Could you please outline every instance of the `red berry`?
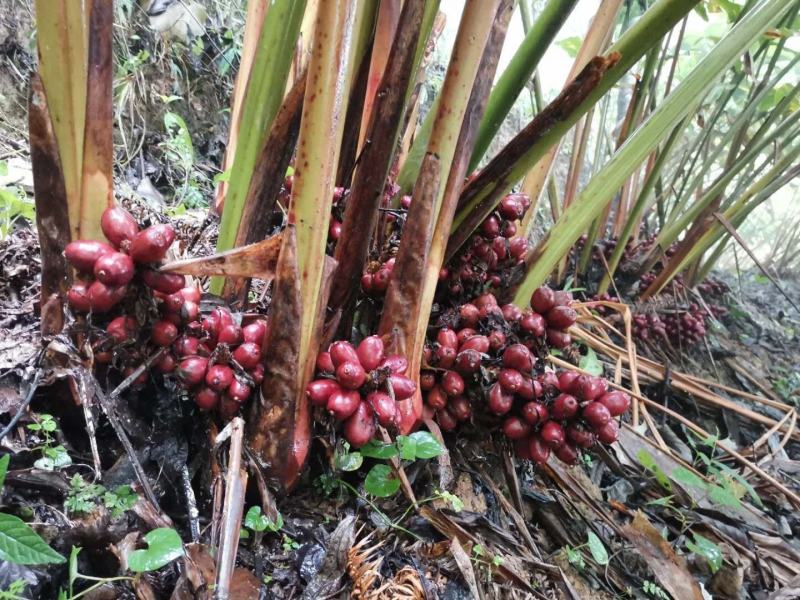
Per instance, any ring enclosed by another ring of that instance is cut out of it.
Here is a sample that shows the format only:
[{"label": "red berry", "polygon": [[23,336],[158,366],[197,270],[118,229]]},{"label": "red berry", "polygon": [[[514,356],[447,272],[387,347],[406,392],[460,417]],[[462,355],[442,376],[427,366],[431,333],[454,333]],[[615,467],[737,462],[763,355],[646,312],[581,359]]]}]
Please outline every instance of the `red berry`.
[{"label": "red berry", "polygon": [[231,323],[221,327],[217,338],[217,342],[232,345],[240,344],[243,339],[242,329],[238,325]]},{"label": "red berry", "polygon": [[499,415],[503,415],[509,412],[513,405],[514,399],[513,394],[506,393],[500,385],[496,383],[490,388],[488,404],[489,410],[495,414]]},{"label": "red berry", "polygon": [[349,361],[341,364],[337,367],[336,374],[336,378],[343,387],[352,390],[357,389],[363,385],[366,379],[366,373],[360,363],[356,361]]},{"label": "red berry", "polygon": [[147,228],[137,233],[131,241],[129,253],[135,262],[140,263],[150,263],[162,260],[166,254],[175,237],[174,230],[169,225],[159,224]]},{"label": "red berry", "polygon": [[428,393],[426,399],[427,404],[436,410],[443,409],[447,404],[447,395],[441,387],[436,384]]},{"label": "red berry", "polygon": [[558,378],[554,372],[550,370],[546,370],[540,377],[542,387],[548,391],[551,392],[559,390],[558,383]]},{"label": "red berry", "polygon": [[265,368],[261,363],[248,372],[256,385],[260,385],[263,381],[265,372]]},{"label": "red berry", "polygon": [[553,451],[554,453],[560,461],[568,465],[573,465],[577,463],[578,459],[578,451],[571,443],[564,443]]},{"label": "red berry", "polygon": [[520,321],[520,326],[522,330],[536,337],[541,337],[545,334],[547,322],[539,313],[531,312],[527,312],[522,317]]},{"label": "red berry", "polygon": [[242,403],[248,399],[253,389],[248,385],[239,381],[238,379],[234,379],[229,386],[226,392],[227,397],[237,402]]},{"label": "red berry", "polygon": [[531,300],[531,306],[535,312],[541,314],[539,315],[545,314],[555,306],[555,299],[553,290],[547,286],[542,286],[533,293]]},{"label": "red berry", "polygon": [[441,386],[447,395],[453,397],[463,394],[465,387],[465,383],[462,377],[456,371],[446,371],[443,375],[441,381]]},{"label": "red berry", "polygon": [[239,411],[242,404],[226,396],[223,396],[220,401],[219,409],[220,416],[224,419],[232,419]]},{"label": "red berry", "polygon": [[380,365],[384,358],[384,346],[383,342],[379,336],[375,335],[363,338],[356,351],[359,361],[366,371],[371,371],[375,369]]},{"label": "red berry", "polygon": [[245,342],[236,348],[233,353],[233,357],[245,370],[249,370],[255,367],[261,361],[261,351],[259,346],[251,342]]},{"label": "red berry", "polygon": [[343,224],[337,220],[332,219],[330,223],[329,230],[329,238],[333,240],[337,240],[340,238],[343,226]]},{"label": "red berry", "polygon": [[579,392],[584,401],[590,401],[594,400],[605,394],[607,388],[607,384],[606,380],[598,377],[586,376],[582,376],[578,378],[579,384]]},{"label": "red berry", "polygon": [[390,355],[385,358],[380,365],[380,368],[384,369],[388,369],[390,373],[398,375],[403,375],[406,373],[408,366],[408,361],[404,356],[398,355]]},{"label": "red berry", "polygon": [[509,322],[515,322],[519,321],[522,317],[522,313],[521,309],[514,304],[509,303],[504,305],[501,309],[504,319]]},{"label": "red berry", "polygon": [[438,423],[440,427],[443,431],[450,431],[454,430],[457,426],[457,421],[455,417],[449,412],[447,408],[443,408],[436,412],[436,418]]},{"label": "red berry", "polygon": [[75,281],[67,294],[67,300],[72,309],[79,312],[89,312],[91,309],[91,303],[88,294],[88,287],[83,283],[79,281]]},{"label": "red berry", "polygon": [[480,318],[480,311],[478,307],[470,303],[468,303],[461,306],[459,310],[460,322],[461,328],[466,327],[473,328],[478,322]]},{"label": "red berry", "polygon": [[195,302],[186,300],[183,305],[180,312],[180,317],[182,321],[187,323],[192,322],[197,320],[199,316],[199,306]]},{"label": "red berry", "polygon": [[106,238],[118,249],[123,243],[131,240],[135,237],[139,230],[138,226],[132,215],[128,211],[121,207],[114,206],[106,209],[101,218],[101,229]]},{"label": "red berry", "polygon": [[200,357],[195,356],[186,358],[181,362],[177,373],[187,387],[191,387],[199,384],[204,381],[207,372],[208,358]]},{"label": "red berry", "polygon": [[594,433],[577,424],[570,424],[567,429],[566,433],[568,438],[578,446],[587,449],[593,446],[596,438]]},{"label": "red berry", "polygon": [[329,352],[320,352],[317,357],[315,367],[318,372],[331,373],[335,373],[335,368],[333,363]]},{"label": "red berry", "polygon": [[459,421],[466,421],[472,416],[472,410],[469,401],[463,396],[458,396],[454,397],[451,397],[448,402],[448,411]]},{"label": "red berry", "polygon": [[619,427],[617,421],[611,420],[600,428],[596,430],[597,440],[604,444],[612,444],[617,441],[619,434]]},{"label": "red berry", "polygon": [[234,373],[231,368],[225,365],[218,364],[209,368],[205,377],[205,381],[208,386],[216,391],[223,392],[229,387],[234,380]]},{"label": "red berry", "polygon": [[523,258],[526,253],[528,249],[528,243],[526,239],[522,237],[515,237],[509,241],[509,253],[511,257],[517,260]]},{"label": "red berry", "polygon": [[513,344],[505,349],[502,357],[503,365],[509,368],[515,369],[523,373],[530,373],[535,363],[535,359],[528,348],[522,344]]},{"label": "red berry", "polygon": [[170,353],[164,353],[158,360],[154,365],[157,371],[166,374],[173,372],[177,366],[177,361],[175,357]]},{"label": "red berry", "polygon": [[542,464],[546,463],[550,455],[550,447],[544,443],[542,439],[537,436],[531,436],[529,444],[529,449],[530,459],[538,464]]},{"label": "red berry", "polygon": [[216,343],[218,336],[220,328],[220,324],[218,316],[213,313],[202,320],[202,328],[206,333],[209,337],[212,340]]},{"label": "red berry", "polygon": [[390,427],[395,425],[398,415],[396,404],[388,394],[378,391],[369,393],[366,399],[373,410],[380,425],[384,427]]},{"label": "red berry", "polygon": [[175,341],[173,348],[176,354],[180,357],[192,356],[198,354],[200,343],[198,337],[182,336]]},{"label": "red berry", "polygon": [[582,416],[590,426],[596,431],[598,430],[608,423],[611,419],[611,415],[607,407],[600,403],[595,401],[588,404],[583,408]]},{"label": "red berry", "polygon": [[214,409],[218,406],[220,399],[220,395],[215,391],[206,387],[202,387],[195,395],[195,401],[201,411],[208,411]]},{"label": "red berry", "polygon": [[547,421],[542,427],[539,434],[542,440],[551,448],[557,448],[563,444],[565,440],[565,433],[561,425],[555,421]]},{"label": "red berry", "polygon": [[437,334],[437,342],[442,346],[449,347],[457,351],[459,345],[458,337],[455,331],[449,328],[441,328]]},{"label": "red berry", "polygon": [[439,346],[436,350],[436,366],[447,369],[453,366],[457,353],[456,349],[449,346]]},{"label": "red berry", "polygon": [[164,310],[174,313],[178,313],[181,309],[186,301],[182,294],[180,292],[176,292],[168,295],[164,298],[163,302],[163,306]]},{"label": "red berry", "polygon": [[524,460],[531,460],[530,447],[530,438],[521,438],[513,442],[514,451],[517,457]]},{"label": "red berry", "polygon": [[318,379],[320,380],[311,381],[306,388],[306,394],[312,404],[316,406],[324,406],[326,405],[331,394],[337,391],[341,391],[341,387],[335,380],[329,379]]},{"label": "red berry", "polygon": [[436,383],[436,376],[433,372],[429,371],[424,371],[420,373],[420,387],[422,391],[427,391],[431,390]]},{"label": "red berry", "polygon": [[624,392],[620,391],[611,391],[601,396],[598,400],[601,404],[605,405],[612,417],[616,417],[622,415],[629,409],[631,402],[630,396]]},{"label": "red berry", "polygon": [[134,264],[132,260],[128,255],[118,252],[112,252],[100,256],[95,262],[93,271],[96,278],[109,286],[118,286],[125,285],[131,281],[134,275]]},{"label": "red berry", "polygon": [[460,349],[464,343],[469,339],[477,334],[476,330],[469,327],[464,327],[457,332],[458,341],[459,345]]},{"label": "red berry", "polygon": [[178,328],[173,324],[165,320],[161,320],[154,323],[151,334],[151,340],[155,345],[164,347],[172,344],[178,338]]},{"label": "red berry", "polygon": [[490,345],[490,349],[495,352],[497,352],[504,347],[506,342],[506,336],[502,331],[496,330],[490,333],[488,337]]},{"label": "red berry", "polygon": [[103,313],[108,311],[121,301],[127,291],[127,286],[110,287],[99,281],[94,281],[88,288],[87,293],[92,311],[99,313]]},{"label": "red berry", "polygon": [[107,327],[107,333],[115,343],[120,344],[134,340],[139,327],[137,321],[133,317],[125,316],[121,316],[113,319]]},{"label": "red berry", "polygon": [[330,345],[329,352],[333,365],[338,368],[342,364],[346,362],[359,362],[358,356],[354,347],[348,341],[337,341]]},{"label": "red berry", "polygon": [[535,425],[546,421],[548,417],[548,410],[543,404],[536,402],[529,402],[522,406],[522,416],[530,425]]},{"label": "red berry", "polygon": [[483,335],[473,335],[463,342],[460,346],[459,350],[461,351],[470,349],[475,350],[481,353],[487,353],[490,348],[490,342],[489,338]]},{"label": "red berry", "polygon": [[573,299],[572,293],[568,291],[564,290],[554,291],[554,302],[555,306],[571,306]]},{"label": "red berry", "polygon": [[516,440],[524,438],[528,436],[530,432],[530,426],[525,422],[517,417],[508,417],[503,424],[503,432],[509,439]]},{"label": "red berry", "polygon": [[457,354],[454,365],[455,370],[464,375],[468,375],[476,372],[480,369],[481,363],[481,355],[478,351],[471,349],[465,349],[467,350],[462,350]]},{"label": "red berry", "polygon": [[391,374],[388,379],[391,384],[396,400],[404,400],[412,397],[416,391],[417,387],[415,382],[411,379],[403,375],[397,375]]},{"label": "red berry", "polygon": [[577,399],[572,395],[562,393],[555,399],[551,408],[551,415],[553,419],[560,420],[565,420],[570,419],[576,415],[579,407]]},{"label": "red berry", "polygon": [[556,329],[546,329],[546,337],[548,344],[556,348],[562,349],[565,348],[571,344],[571,337],[569,333]]},{"label": "red berry", "polygon": [[201,299],[201,293],[200,289],[194,286],[189,286],[180,290],[180,293],[186,301],[194,302],[199,304]]},{"label": "red berry", "polygon": [[482,309],[490,307],[497,307],[498,303],[496,298],[493,293],[488,292],[483,294],[482,294],[475,299],[473,303],[478,309]]},{"label": "red berry", "polygon": [[558,330],[565,330],[572,326],[577,319],[577,312],[569,306],[557,306],[546,313],[546,319],[549,327]]},{"label": "red berry", "polygon": [[346,419],[353,414],[361,403],[360,395],[357,391],[341,389],[341,390],[332,392],[327,401],[326,406],[328,411],[332,414],[335,419],[340,420]]},{"label": "red berry", "polygon": [[505,368],[500,371],[498,378],[498,381],[505,391],[512,394],[520,389],[524,384],[524,380],[522,374],[517,370],[509,368]]},{"label": "red berry", "polygon": [[500,231],[500,221],[496,216],[492,215],[487,217],[480,226],[480,231],[483,236],[488,239],[493,239],[499,235]]},{"label": "red berry", "polygon": [[581,374],[574,371],[569,371],[565,370],[560,372],[558,375],[558,389],[564,393],[577,393],[580,388],[576,386],[576,382]]},{"label": "red berry", "polygon": [[115,252],[114,248],[109,245],[102,242],[87,240],[79,240],[68,243],[65,248],[64,253],[67,260],[71,265],[79,271],[86,273],[92,273],[96,262],[101,256]]},{"label": "red berry", "polygon": [[503,198],[498,206],[498,211],[503,218],[510,221],[519,220],[524,214],[525,210],[518,197],[514,194],[509,194]]},{"label": "red berry", "polygon": [[185,278],[183,275],[152,270],[147,269],[142,272],[142,278],[146,285],[152,289],[167,294],[172,294],[182,289],[185,285]]}]

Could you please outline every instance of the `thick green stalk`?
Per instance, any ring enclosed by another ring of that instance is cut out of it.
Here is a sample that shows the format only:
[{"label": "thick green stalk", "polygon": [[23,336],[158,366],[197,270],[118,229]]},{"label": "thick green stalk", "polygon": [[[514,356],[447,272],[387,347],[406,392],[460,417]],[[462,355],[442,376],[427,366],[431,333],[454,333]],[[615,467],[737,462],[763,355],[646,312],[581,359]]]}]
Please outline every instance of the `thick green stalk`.
[{"label": "thick green stalk", "polygon": [[577,3],[577,0],[548,0],[504,71],[496,83],[489,98],[485,113],[480,125],[477,139],[468,168],[469,172],[476,169],[520,93],[530,79],[545,52]]},{"label": "thick green stalk", "polygon": [[577,200],[564,214],[545,240],[527,257],[528,273],[516,293],[514,302],[520,306],[526,304],[533,291],[543,283],[557,263],[591,222],[604,208],[628,176],[670,131],[694,109],[714,82],[767,27],[774,23],[792,4],[792,0],[766,0],[755,7],[726,35],[649,117],[645,122],[614,155],[601,172],[592,179]]}]

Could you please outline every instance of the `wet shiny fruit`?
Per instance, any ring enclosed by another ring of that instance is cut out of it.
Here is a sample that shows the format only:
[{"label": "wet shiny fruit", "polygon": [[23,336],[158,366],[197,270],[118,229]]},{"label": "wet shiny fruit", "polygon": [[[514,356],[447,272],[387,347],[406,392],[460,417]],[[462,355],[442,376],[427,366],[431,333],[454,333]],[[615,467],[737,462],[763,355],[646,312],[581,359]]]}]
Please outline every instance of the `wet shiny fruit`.
[{"label": "wet shiny fruit", "polygon": [[141,231],[135,235],[131,241],[129,252],[134,261],[138,263],[149,263],[161,261],[165,256],[175,237],[174,231],[170,225],[158,224]]},{"label": "wet shiny fruit", "polygon": [[115,206],[106,209],[101,218],[101,230],[110,243],[119,249],[124,243],[133,239],[139,231],[138,225],[131,214],[123,208]]}]

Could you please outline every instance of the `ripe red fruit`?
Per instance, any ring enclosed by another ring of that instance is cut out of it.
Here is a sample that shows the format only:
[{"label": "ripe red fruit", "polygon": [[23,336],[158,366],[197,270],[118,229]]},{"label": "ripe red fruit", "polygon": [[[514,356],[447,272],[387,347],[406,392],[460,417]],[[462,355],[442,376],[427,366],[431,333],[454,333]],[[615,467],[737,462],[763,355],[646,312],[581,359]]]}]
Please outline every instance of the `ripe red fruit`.
[{"label": "ripe red fruit", "polygon": [[574,385],[580,376],[577,372],[565,370],[558,374],[558,389],[564,393],[577,393],[579,388]]},{"label": "ripe red fruit", "polygon": [[517,457],[524,460],[531,460],[530,449],[530,442],[529,438],[522,438],[513,441],[514,451]]},{"label": "ripe red fruit", "polygon": [[172,344],[178,338],[178,328],[173,324],[165,320],[161,320],[154,323],[151,334],[151,340],[155,345],[164,347]]},{"label": "ripe red fruit", "polygon": [[340,238],[343,227],[343,225],[339,220],[332,219],[330,223],[329,230],[329,238],[333,240],[337,240]]},{"label": "ripe red fruit", "polygon": [[232,419],[239,411],[241,407],[240,403],[226,396],[223,396],[220,401],[219,408],[219,414],[224,419]]},{"label": "ripe red fruit", "polygon": [[520,321],[520,326],[522,330],[537,337],[541,337],[545,334],[547,323],[545,319],[539,313],[531,312],[527,312],[522,317]]},{"label": "ripe red fruit", "polygon": [[68,243],[65,248],[64,253],[68,262],[79,271],[86,273],[92,273],[95,263],[101,256],[115,252],[114,248],[109,245],[102,242],[87,240],[79,240]]},{"label": "ripe red fruit", "polygon": [[259,364],[248,372],[256,385],[260,385],[263,381],[264,378],[265,368],[263,364]]},{"label": "ripe red fruit", "polygon": [[431,390],[436,383],[436,376],[433,372],[429,371],[424,371],[420,373],[420,387],[422,391],[427,391]]},{"label": "ripe red fruit", "polygon": [[533,400],[541,396],[542,392],[541,385],[538,381],[530,377],[523,377],[523,384],[516,392],[517,395],[526,400]]},{"label": "ripe red fruit", "polygon": [[224,307],[218,306],[214,308],[211,314],[214,318],[218,321],[220,330],[226,326],[234,324],[234,320],[232,315],[230,311]]},{"label": "ripe red fruit", "polygon": [[315,369],[320,372],[331,373],[335,373],[335,367],[332,360],[329,352],[320,352],[317,357]]},{"label": "ripe red fruit", "polygon": [[528,348],[522,344],[514,344],[506,348],[502,357],[503,365],[509,368],[515,369],[523,373],[530,373],[536,361]]},{"label": "ripe red fruit", "polygon": [[622,415],[629,409],[631,402],[630,396],[624,392],[620,391],[612,391],[602,395],[598,400],[601,404],[605,405],[612,417],[616,417]]},{"label": "ripe red fruit", "polygon": [[358,356],[354,347],[348,341],[336,341],[328,348],[333,365],[337,368],[342,364],[346,362],[359,362]]},{"label": "ripe red fruit", "polygon": [[180,290],[180,293],[186,301],[194,302],[199,304],[201,299],[201,293],[200,289],[194,286],[188,286]]},{"label": "ripe red fruit", "polygon": [[543,404],[536,402],[529,402],[522,406],[522,416],[530,425],[535,425],[546,421],[548,417],[548,410]]},{"label": "ripe red fruit", "polygon": [[514,399],[513,395],[505,392],[500,384],[495,383],[490,389],[489,394],[488,406],[490,411],[498,415],[503,415],[509,412],[513,405]]},{"label": "ripe red fruit", "polygon": [[440,345],[452,348],[457,350],[459,345],[458,337],[455,331],[446,327],[439,330],[437,334],[437,341]]},{"label": "ripe red fruit", "polygon": [[520,219],[524,214],[525,211],[522,204],[519,200],[519,198],[512,194],[511,194],[504,197],[498,206],[498,211],[503,218],[512,221]]},{"label": "ripe red fruit", "polygon": [[164,353],[156,362],[154,366],[156,370],[162,373],[167,374],[173,372],[177,366],[177,361],[175,357],[170,353]]},{"label": "ripe red fruit", "polygon": [[89,312],[91,309],[91,303],[88,294],[88,287],[83,283],[79,281],[75,281],[67,294],[67,300],[69,304],[75,311],[82,312]]},{"label": "ripe red fruit", "polygon": [[379,424],[384,427],[390,427],[395,425],[398,416],[396,404],[388,394],[378,391],[369,393],[366,399],[375,414]]},{"label": "ripe red fruit", "polygon": [[168,313],[163,316],[163,320],[173,324],[177,327],[182,323],[181,319],[179,315],[174,313]]},{"label": "ripe red fruit", "polygon": [[551,448],[557,448],[563,444],[565,440],[565,433],[561,425],[555,421],[547,421],[542,427],[539,434],[542,440]]},{"label": "ripe red fruit", "polygon": [[541,386],[546,390],[551,392],[554,391],[559,390],[558,383],[558,379],[554,371],[550,370],[546,370],[540,377]]},{"label": "ripe red fruit", "polygon": [[500,221],[496,216],[492,215],[488,217],[481,223],[480,228],[481,234],[488,239],[492,239],[498,236],[500,232]]},{"label": "ripe red fruit", "polygon": [[208,359],[203,357],[193,356],[195,357],[189,357],[181,361],[178,371],[178,375],[187,387],[191,387],[199,384],[204,381],[207,371]]},{"label": "ripe red fruit", "polygon": [[100,313],[106,312],[115,306],[124,296],[127,290],[127,286],[111,287],[99,281],[95,281],[88,287],[87,294],[92,311]]},{"label": "ripe red fruit", "polygon": [[619,427],[617,421],[611,420],[602,427],[596,430],[597,440],[604,444],[611,444],[617,441],[619,434]]},{"label": "ripe red fruit", "polygon": [[139,327],[137,321],[133,317],[125,316],[121,316],[113,319],[107,327],[107,332],[114,342],[118,344],[134,340]]},{"label": "ripe red fruit", "polygon": [[448,411],[459,421],[466,421],[471,417],[472,413],[471,405],[465,396],[457,396],[449,399],[448,404]]},{"label": "ripe red fruit", "polygon": [[571,444],[566,442],[553,451],[554,453],[560,461],[568,465],[573,465],[577,463],[578,459],[578,450]]},{"label": "ripe red fruit", "polygon": [[582,426],[573,423],[569,425],[566,431],[567,437],[579,447],[587,449],[592,447],[595,443],[595,434]]},{"label": "ripe red fruit", "polygon": [[499,306],[495,295],[489,292],[487,292],[477,297],[472,303],[479,309],[486,308],[492,306]]},{"label": "ripe red fruit", "polygon": [[546,334],[547,343],[556,348],[562,349],[568,347],[571,343],[571,337],[569,333],[556,329],[547,329]]},{"label": "ripe red fruit", "polygon": [[531,436],[529,443],[529,451],[530,459],[538,464],[542,464],[546,463],[550,455],[550,447],[546,445],[540,437],[536,436]]},{"label": "ripe red fruit", "polygon": [[508,393],[513,393],[519,390],[524,384],[524,380],[522,374],[515,369],[505,368],[500,371],[498,378],[498,381],[503,388]]},{"label": "ripe red fruit", "polygon": [[468,375],[476,372],[480,369],[481,363],[481,355],[478,351],[471,349],[467,349],[459,352],[456,357],[454,365],[455,370],[464,375]]},{"label": "ripe red fruit", "polygon": [[218,364],[209,368],[206,374],[205,379],[206,384],[211,388],[217,391],[224,392],[234,380],[234,373],[232,369],[225,365]]},{"label": "ripe red fruit", "polygon": [[501,309],[504,319],[509,322],[514,322],[519,321],[522,317],[522,310],[514,304],[509,303],[502,306]]},{"label": "ripe red fruit", "polygon": [[202,387],[195,395],[195,401],[201,411],[207,411],[215,409],[218,405],[220,400],[220,395],[215,391],[206,387]]},{"label": "ripe red fruit", "polygon": [[470,349],[475,350],[481,353],[487,353],[490,348],[490,342],[489,338],[483,335],[473,335],[467,339],[461,344],[459,349],[461,351]]},{"label": "ripe red fruit", "polygon": [[329,379],[320,379],[309,382],[306,389],[306,394],[312,404],[316,406],[325,406],[333,392],[341,391],[341,387],[335,380]]},{"label": "ripe red fruit", "polygon": [[426,399],[427,404],[436,410],[442,410],[447,404],[447,395],[443,389],[439,385],[435,385],[428,393]]},{"label": "ripe red fruit", "polygon": [[239,381],[238,379],[234,379],[229,386],[226,392],[227,397],[237,402],[242,403],[248,399],[253,389],[248,385]]},{"label": "ripe red fruit", "polygon": [[213,313],[202,320],[202,328],[206,333],[210,339],[216,343],[220,328],[219,318]]},{"label": "ripe red fruit", "polygon": [[527,240],[523,237],[515,237],[509,241],[509,252],[510,256],[516,260],[521,259],[526,253],[528,249],[528,244]]},{"label": "ripe red fruit", "polygon": [[124,285],[130,282],[134,274],[134,264],[132,260],[128,255],[118,252],[110,252],[102,255],[95,261],[93,271],[96,278],[106,284],[112,286],[117,286]]},{"label": "ripe red fruit", "polygon": [[573,297],[571,292],[564,290],[554,291],[554,302],[555,306],[570,306],[573,300]]},{"label": "ripe red fruit", "polygon": [[199,347],[200,343],[198,338],[189,336],[180,336],[175,342],[173,348],[176,354],[180,357],[184,357],[198,354]]},{"label": "ripe red fruit", "polygon": [[465,327],[461,329],[457,332],[459,348],[469,339],[477,334],[476,330],[469,327]]},{"label": "ripe red fruit", "polygon": [[491,332],[488,337],[490,345],[490,349],[495,352],[496,352],[503,348],[506,342],[506,336],[502,331],[496,330]]},{"label": "ripe red fruit", "polygon": [[453,397],[458,396],[464,392],[465,387],[465,383],[462,377],[456,371],[446,371],[441,378],[441,386],[447,395]]},{"label": "ripe red fruit", "polygon": [[245,370],[249,370],[255,367],[261,361],[261,352],[260,348],[257,344],[250,342],[245,342],[236,348],[233,353],[233,357]]},{"label": "ripe red fruit", "polygon": [[441,429],[446,432],[454,430],[457,426],[458,423],[455,417],[450,412],[446,407],[442,409],[437,411],[436,416],[437,421]]},{"label": "ripe red fruit", "polygon": [[449,346],[440,346],[435,350],[436,360],[436,366],[447,369],[453,366],[457,353],[456,349]]},{"label": "ripe red fruit", "polygon": [[118,249],[124,242],[132,240],[139,231],[139,227],[131,214],[123,208],[115,206],[106,209],[101,218],[101,229],[106,238]]},{"label": "ripe red fruit", "polygon": [[553,419],[560,420],[565,420],[570,419],[576,415],[579,407],[579,403],[575,397],[571,395],[563,393],[556,397],[551,408],[551,415]]},{"label": "ripe red fruit", "polygon": [[356,351],[359,361],[366,371],[371,371],[375,369],[380,365],[384,358],[384,343],[378,335],[365,337],[361,342]]},{"label": "ripe red fruit", "polygon": [[151,270],[144,270],[141,277],[147,286],[157,291],[167,294],[172,294],[177,292],[185,286],[185,277],[179,274],[163,272]]},{"label": "ripe red fruit", "polygon": [[179,292],[177,292],[164,296],[163,305],[164,310],[174,313],[178,313],[181,309],[186,301],[182,294]]},{"label": "ripe red fruit", "polygon": [[536,313],[545,314],[555,306],[555,299],[553,290],[547,286],[542,286],[533,293],[531,300],[531,306]]},{"label": "ripe red fruit", "polygon": [[391,384],[396,400],[404,400],[412,397],[416,391],[417,387],[416,383],[411,379],[403,375],[397,375],[393,374],[389,376],[388,380]]},{"label": "ripe red fruit", "polygon": [[462,328],[465,327],[473,328],[478,322],[480,318],[480,311],[478,307],[470,303],[468,303],[461,306],[459,310],[460,320],[460,324]]},{"label": "ripe red fruit", "polygon": [[150,263],[162,260],[165,256],[167,251],[174,240],[175,236],[174,231],[171,226],[163,224],[158,224],[147,228],[137,233],[131,241],[129,252],[134,261],[138,263]]},{"label": "ripe red fruit", "polygon": [[340,384],[345,388],[353,390],[358,389],[366,381],[366,372],[359,362],[355,361],[348,361],[338,365],[336,372],[336,377]]},{"label": "ripe red fruit", "polygon": [[611,415],[607,407],[600,403],[595,401],[588,404],[583,408],[582,415],[591,428],[592,427],[596,432],[611,420]]},{"label": "ripe red fruit", "polygon": [[579,392],[584,401],[591,401],[596,399],[603,395],[607,390],[607,384],[606,380],[598,377],[586,376],[582,376],[578,379],[579,383]]},{"label": "ripe red fruit", "polygon": [[516,440],[524,438],[528,436],[530,432],[530,426],[525,422],[517,417],[508,417],[505,421],[502,428],[504,434],[509,438],[513,440]]},{"label": "ripe red fruit", "polygon": [[549,327],[554,329],[565,330],[574,324],[577,318],[577,312],[569,306],[556,306],[546,314],[546,319]]},{"label": "ripe red fruit", "polygon": [[403,375],[406,373],[408,366],[408,361],[404,356],[398,355],[390,355],[383,360],[379,367],[383,369],[388,369],[390,373],[398,375]]},{"label": "ripe red fruit", "polygon": [[216,342],[231,345],[235,345],[241,343],[243,339],[242,329],[238,325],[231,323],[221,327]]},{"label": "ripe red fruit", "polygon": [[343,389],[331,393],[326,404],[327,409],[333,416],[336,420],[344,420],[353,414],[361,403],[360,394],[356,391]]}]

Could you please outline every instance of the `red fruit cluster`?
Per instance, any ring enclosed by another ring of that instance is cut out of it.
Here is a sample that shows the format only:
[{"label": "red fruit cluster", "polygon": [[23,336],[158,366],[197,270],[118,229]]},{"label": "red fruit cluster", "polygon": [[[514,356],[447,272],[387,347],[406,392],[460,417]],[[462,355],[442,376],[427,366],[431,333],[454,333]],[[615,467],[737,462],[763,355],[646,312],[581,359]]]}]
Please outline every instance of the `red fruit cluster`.
[{"label": "red fruit cluster", "polygon": [[546,323],[546,336],[547,342],[550,346],[561,349],[565,348],[571,344],[571,338],[567,331],[575,322],[577,318],[577,312],[571,307],[573,299],[571,292],[560,290],[555,292],[547,286],[542,286],[533,293],[530,303],[535,315],[541,316]]},{"label": "red fruit cluster", "polygon": [[169,289],[169,294],[185,286],[184,276],[160,273],[150,268],[164,258],[175,237],[173,229],[168,225],[154,225],[141,231],[132,216],[121,207],[112,207],[105,210],[101,219],[101,229],[111,244],[90,240],[80,240],[69,243],[65,249],[65,258],[76,269],[78,277],[67,294],[67,301],[75,312],[106,313],[124,298],[135,275],[139,274],[146,285],[157,290]]},{"label": "red fruit cluster", "polygon": [[487,217],[465,245],[467,250],[452,261],[440,274],[440,282],[445,284],[450,294],[458,296],[464,293],[473,293],[476,289],[485,287],[498,288],[505,286],[513,268],[522,262],[528,248],[527,240],[523,237],[516,237],[517,227],[515,222],[523,218],[531,204],[530,198],[524,193],[512,193],[503,198],[495,211]]},{"label": "red fruit cluster", "polygon": [[529,400],[504,388],[497,392],[512,396],[507,413],[494,413],[507,415],[503,424],[503,433],[513,441],[517,455],[540,464],[547,461],[552,451],[558,459],[567,464],[576,464],[581,450],[589,449],[596,443],[611,444],[617,440],[619,424],[615,419],[627,411],[631,400],[628,394],[618,391],[609,391],[607,381],[602,378],[583,375],[570,371],[563,371],[557,374],[549,370],[537,377],[535,389],[538,393],[534,400]]},{"label": "red fruit cluster", "polygon": [[386,292],[393,270],[396,258],[392,257],[384,262],[374,261],[368,264],[361,278],[361,286],[366,293],[371,296],[382,297]]},{"label": "red fruit cluster", "polygon": [[[184,300],[182,306],[175,294],[162,298],[161,308],[165,318],[154,325],[151,341],[158,346],[169,347],[155,366],[162,373],[175,372],[184,387],[192,392],[192,396],[200,409],[206,411],[217,409],[224,418],[232,418],[250,397],[254,388],[262,382],[264,377],[264,366],[262,360],[262,351],[268,328],[268,322],[264,319],[252,320],[244,326],[226,307],[216,307],[202,320],[194,309],[186,310],[196,303],[183,290],[177,294]],[[190,312],[194,314],[194,318],[187,321],[182,316]],[[181,321],[182,330],[178,330],[175,321]]]},{"label": "red fruit cluster", "polygon": [[410,399],[416,391],[416,383],[406,375],[408,360],[401,355],[387,355],[381,337],[373,335],[363,339],[357,347],[346,341],[337,341],[331,344],[328,351],[320,353],[316,361],[317,378],[307,385],[306,393],[312,405],[326,408],[335,420],[344,422],[343,428],[344,436],[353,447],[359,448],[373,438],[376,430],[376,423],[389,428],[395,427],[400,416],[396,402]]}]

